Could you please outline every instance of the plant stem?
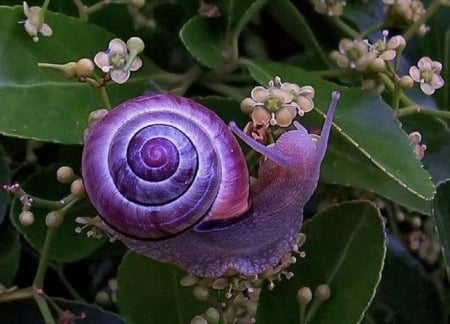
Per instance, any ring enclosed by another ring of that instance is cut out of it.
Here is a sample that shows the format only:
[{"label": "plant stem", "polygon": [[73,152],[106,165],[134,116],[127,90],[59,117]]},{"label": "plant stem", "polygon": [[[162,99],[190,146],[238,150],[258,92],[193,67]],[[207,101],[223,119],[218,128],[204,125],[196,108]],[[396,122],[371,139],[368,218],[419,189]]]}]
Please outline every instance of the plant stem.
[{"label": "plant stem", "polygon": [[37,293],[36,292],[34,298],[38,306],[46,324],[56,324],[55,320],[54,319],[48,306],[47,302],[43,296]]},{"label": "plant stem", "polygon": [[406,40],[410,39],[417,31],[420,27],[423,24],[433,15],[435,14],[440,7],[443,2],[443,0],[434,0],[426,10],[424,14],[416,21],[409,27],[403,35],[405,39]]},{"label": "plant stem", "polygon": [[320,77],[325,78],[341,77],[358,75],[356,74],[360,73],[354,69],[348,68],[334,68],[336,69],[323,70],[319,71],[315,71],[314,74]]},{"label": "plant stem", "polygon": [[200,65],[196,64],[195,64],[182,76],[184,77],[180,78],[181,81],[179,86],[175,88],[170,90],[171,93],[174,93],[178,95],[184,95],[191,85],[196,81],[197,81],[201,74],[202,74],[203,70]]},{"label": "plant stem", "polygon": [[359,35],[358,32],[353,29],[340,19],[338,18],[330,18],[330,20],[334,25],[340,29],[346,34],[350,37],[354,39],[357,39]]},{"label": "plant stem", "polygon": [[245,96],[241,90],[235,87],[227,85],[223,83],[219,82],[205,82],[207,83],[202,83],[202,84],[210,89],[222,94],[223,94],[234,99],[238,101],[242,100]]},{"label": "plant stem", "polygon": [[415,105],[409,106],[401,109],[397,112],[396,116],[398,117],[402,117],[413,114],[423,114],[432,116],[440,118],[450,119],[450,111],[437,110],[433,109],[426,108],[416,104]]},{"label": "plant stem", "polygon": [[42,289],[44,282],[45,275],[49,261],[49,254],[51,246],[51,243],[56,232],[57,227],[48,227],[43,246],[40,257],[37,271],[34,280],[33,285],[37,288]]},{"label": "plant stem", "polygon": [[33,290],[30,286],[26,288],[18,290],[12,290],[14,291],[0,293],[0,303],[5,302],[10,302],[18,300],[28,299],[33,298]]},{"label": "plant stem", "polygon": [[67,279],[63,271],[63,270],[62,266],[58,266],[53,269],[57,272],[58,276],[59,279],[64,286],[72,297],[77,300],[81,302],[85,302],[84,298],[78,293]]},{"label": "plant stem", "polygon": [[359,38],[363,39],[368,36],[374,32],[378,30],[380,30],[385,26],[384,22],[383,22],[376,24],[370,27],[366,30],[360,33],[358,37]]}]

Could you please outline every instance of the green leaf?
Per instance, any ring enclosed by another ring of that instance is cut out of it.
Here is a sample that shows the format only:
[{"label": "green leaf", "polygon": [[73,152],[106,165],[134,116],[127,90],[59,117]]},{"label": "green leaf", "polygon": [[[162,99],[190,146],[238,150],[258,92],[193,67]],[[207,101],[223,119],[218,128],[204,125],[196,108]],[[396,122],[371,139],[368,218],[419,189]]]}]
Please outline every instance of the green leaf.
[{"label": "green leaf", "polygon": [[130,323],[136,324],[183,323],[189,323],[192,317],[205,311],[208,306],[194,299],[192,292],[192,288],[188,288],[180,286],[180,279],[186,275],[173,265],[160,263],[143,256],[131,252],[126,254],[119,268],[118,277],[118,303],[119,313]]},{"label": "green leaf", "polygon": [[[311,52],[315,59],[317,60],[315,66],[323,68],[329,61],[328,56],[323,49],[321,44],[318,42],[305,17],[297,7],[290,0],[273,0],[268,3],[268,12],[272,18],[276,21],[284,31],[286,33],[291,36],[293,40],[304,47],[306,52]],[[308,68],[312,68],[310,64]]]},{"label": "green leaf", "polygon": [[356,323],[361,319],[375,294],[375,290],[379,282],[385,254],[385,238],[383,221],[377,209],[371,204],[367,202],[350,202],[329,209],[316,215],[302,227],[302,232],[306,234],[306,241],[302,248],[306,254],[305,258],[298,258],[296,263],[287,270],[294,272],[294,277],[290,280],[278,284],[273,291],[263,289],[257,315],[257,323],[279,323],[290,324],[298,323],[299,313],[299,306],[296,298],[298,289],[305,286],[310,287],[313,291],[320,283],[329,285],[332,297],[321,305],[315,317],[307,322],[313,324]]},{"label": "green leaf", "polygon": [[[265,84],[275,76],[280,76],[284,82],[293,82],[302,86],[311,84],[316,90],[314,114],[302,120],[316,119],[325,112],[328,105],[331,92],[336,89],[341,92],[341,99],[338,105],[335,117],[332,138],[341,137],[341,145],[334,150],[341,150],[345,146],[344,154],[351,160],[355,154],[363,154],[365,161],[360,162],[359,174],[364,175],[368,168],[377,168],[380,172],[371,177],[361,178],[354,176],[343,178],[341,174],[346,173],[350,175],[355,173],[354,163],[348,167],[343,161],[337,169],[333,159],[328,154],[324,162],[324,168],[329,170],[323,180],[330,183],[354,186],[367,189],[406,206],[430,214],[426,204],[433,196],[435,188],[430,179],[429,173],[424,169],[413,153],[406,134],[400,127],[400,123],[393,116],[392,110],[379,96],[369,92],[354,88],[348,89],[320,79],[314,75],[294,66],[273,62],[257,63],[246,60],[246,64],[253,78],[260,83]],[[383,178],[374,179],[382,174]],[[384,189],[389,184],[389,190]]]},{"label": "green leaf", "polygon": [[223,35],[221,35],[220,28],[217,20],[208,19],[198,16],[192,18],[184,25],[180,31],[180,37],[186,48],[194,58],[204,65],[210,68],[214,68],[218,67],[224,63],[224,50]]},{"label": "green leaf", "polygon": [[20,253],[20,246],[19,237],[16,231],[15,231],[9,226],[0,226],[0,284],[5,287],[9,287],[12,283],[16,275],[17,271],[19,267]]},{"label": "green leaf", "polygon": [[[50,12],[46,12],[45,19],[54,31],[52,37],[40,37],[39,43],[34,43],[19,22],[24,20],[23,9],[0,6],[0,65],[4,67],[0,71],[0,96],[2,100],[0,107],[0,133],[10,136],[29,138],[68,144],[77,144],[82,143],[84,129],[87,125],[87,119],[90,112],[103,107],[95,89],[85,83],[65,79],[60,72],[38,67],[38,62],[63,64],[72,61],[76,61],[84,57],[93,58],[97,52],[106,50],[109,42],[115,35],[99,27],[82,22],[78,19]],[[144,64],[140,70],[133,73],[129,81],[122,85],[110,84],[106,87],[113,105],[144,92],[151,76],[160,71],[143,57]]]},{"label": "green leaf", "polygon": [[419,261],[413,258],[409,253],[395,237],[389,235],[388,240],[388,246],[384,268],[382,274],[382,279],[378,287],[376,296],[369,310],[370,315],[376,320],[376,323],[395,324],[442,324],[446,323],[444,312],[444,307],[441,294],[435,284],[430,278],[423,268]]},{"label": "green leaf", "polygon": [[233,99],[225,97],[213,96],[206,96],[204,97],[194,97],[193,99],[197,102],[205,106],[216,113],[222,120],[226,122],[233,121],[243,126],[248,121],[248,117],[241,111],[239,102]]},{"label": "green leaf", "polygon": [[442,246],[444,259],[445,259],[446,265],[447,274],[450,279],[450,203],[449,199],[450,195],[450,181],[448,178],[446,181],[439,183],[437,187],[437,191],[435,197],[433,201],[433,210],[432,214],[435,223],[438,236]]},{"label": "green leaf", "polygon": [[228,8],[227,12],[228,24],[233,31],[234,37],[237,38],[243,29],[258,12],[264,7],[268,0],[231,0],[227,2]]},{"label": "green leaf", "polygon": [[10,182],[10,174],[9,168],[6,162],[6,158],[4,150],[1,144],[0,147],[0,224],[2,224],[7,208],[7,206],[9,202],[9,197],[6,192],[7,191],[2,190],[1,186],[2,184],[6,184]]},{"label": "green leaf", "polygon": [[[125,321],[116,314],[106,311],[94,305],[62,299],[63,298],[51,298],[62,310],[68,311],[78,318],[78,320],[59,322],[57,323],[72,323],[95,324],[125,324]],[[20,301],[0,304],[0,318],[2,319],[2,323],[45,324],[45,323],[35,301],[33,300],[22,300]],[[56,313],[53,311],[55,318],[58,318]],[[83,314],[84,314],[84,318],[80,319]]]},{"label": "green leaf", "polygon": [[[50,249],[49,256],[51,260],[62,263],[74,262],[82,259],[92,254],[105,243],[106,238],[98,239],[89,239],[86,235],[86,231],[79,234],[75,232],[75,228],[81,225],[75,223],[75,218],[80,216],[87,217],[96,215],[95,211],[89,205],[87,199],[83,199],[75,204],[65,215],[63,223],[54,234]],[[36,195],[40,198],[55,200],[59,200],[69,193],[69,186],[60,184],[56,180],[56,167],[51,167],[38,172],[25,181],[21,185],[27,193]],[[47,230],[45,223],[45,215],[51,211],[45,208],[32,207],[32,211],[35,217],[35,222],[29,226],[22,225],[18,220],[18,216],[22,209],[22,205],[17,198],[13,200],[11,211],[11,220],[17,229],[34,248],[39,251],[42,249]]]}]

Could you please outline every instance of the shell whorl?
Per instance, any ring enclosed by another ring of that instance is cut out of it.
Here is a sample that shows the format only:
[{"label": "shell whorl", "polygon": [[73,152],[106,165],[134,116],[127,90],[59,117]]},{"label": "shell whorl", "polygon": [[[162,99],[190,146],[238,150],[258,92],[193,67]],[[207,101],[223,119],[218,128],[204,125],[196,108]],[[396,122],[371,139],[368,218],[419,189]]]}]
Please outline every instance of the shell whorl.
[{"label": "shell whorl", "polygon": [[248,200],[249,188],[247,167],[239,145],[222,120],[206,108],[186,98],[164,95],[149,95],[136,98],[120,105],[89,129],[83,154],[83,176],[87,192],[95,208],[106,223],[117,231],[133,238],[148,240],[158,240],[175,235],[199,224],[220,222],[236,218],[248,208]]}]

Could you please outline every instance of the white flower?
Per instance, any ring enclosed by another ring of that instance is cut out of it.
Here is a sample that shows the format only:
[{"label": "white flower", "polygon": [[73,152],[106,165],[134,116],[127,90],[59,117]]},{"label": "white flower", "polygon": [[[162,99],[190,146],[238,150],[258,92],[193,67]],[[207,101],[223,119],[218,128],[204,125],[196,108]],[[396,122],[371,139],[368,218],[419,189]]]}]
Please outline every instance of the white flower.
[{"label": "white flower", "polygon": [[142,60],[135,55],[139,54],[138,52],[132,53],[124,42],[120,38],[115,38],[109,42],[108,49],[103,52],[99,52],[95,55],[94,60],[95,64],[105,73],[110,73],[111,79],[115,82],[121,84],[127,81],[130,76],[130,71],[137,71],[142,65]]},{"label": "white flower", "polygon": [[417,66],[412,66],[409,70],[409,74],[415,82],[420,83],[420,87],[422,91],[427,95],[432,95],[435,91],[435,90],[440,88],[444,85],[444,81],[440,74],[442,68],[442,64],[437,61],[433,61],[428,57],[422,57],[418,62]]},{"label": "white flower", "polygon": [[44,16],[40,7],[36,6],[29,7],[27,2],[23,2],[23,7],[24,13],[27,18],[24,22],[23,20],[25,30],[32,38],[34,42],[39,42],[38,33],[40,33],[44,36],[52,36],[52,30],[49,25],[44,22]]},{"label": "white flower", "polygon": [[310,86],[301,87],[296,84],[290,83],[282,83],[280,77],[275,77],[274,81],[270,81],[268,87],[256,86],[251,92],[251,97],[244,99],[241,103],[241,109],[246,113],[251,114],[252,121],[257,125],[277,125],[281,127],[285,127],[289,126],[297,115],[302,116],[307,112],[312,110],[314,107],[313,99],[315,94],[314,89]]}]

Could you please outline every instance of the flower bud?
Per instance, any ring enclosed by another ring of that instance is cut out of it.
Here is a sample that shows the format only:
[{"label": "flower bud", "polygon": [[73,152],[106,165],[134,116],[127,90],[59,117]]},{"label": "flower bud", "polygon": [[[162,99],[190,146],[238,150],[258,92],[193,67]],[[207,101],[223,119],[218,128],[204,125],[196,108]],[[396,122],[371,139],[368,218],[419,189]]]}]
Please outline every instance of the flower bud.
[{"label": "flower bud", "polygon": [[194,285],[198,282],[198,278],[195,276],[190,274],[184,277],[180,280],[180,285],[184,287],[189,287]]},{"label": "flower bud", "polygon": [[312,292],[310,288],[308,287],[303,287],[299,289],[297,293],[297,299],[300,305],[301,304],[308,304],[312,299]]},{"label": "flower bud", "polygon": [[129,2],[131,6],[136,7],[134,8],[140,9],[144,7],[145,6],[145,2],[147,1],[144,0],[130,0]]},{"label": "flower bud", "polygon": [[80,198],[84,197],[85,195],[85,190],[84,185],[82,179],[77,179],[73,181],[71,185],[71,192],[75,197]]},{"label": "flower bud", "polygon": [[141,53],[144,49],[145,47],[145,45],[141,38],[137,37],[131,37],[127,42],[127,47],[129,51],[137,54]]},{"label": "flower bud", "polygon": [[53,211],[49,213],[48,213],[45,218],[45,224],[49,227],[56,227],[62,224],[63,220],[63,216],[61,212],[57,211]]},{"label": "flower bud", "polygon": [[204,317],[200,316],[195,316],[190,322],[190,324],[208,324],[207,320]]},{"label": "flower bud", "polygon": [[83,79],[84,79],[90,76],[94,70],[95,67],[93,61],[87,58],[84,58],[79,60],[76,64],[76,74],[78,78]]},{"label": "flower bud", "polygon": [[414,83],[414,80],[408,75],[406,75],[401,77],[399,83],[401,87],[405,89],[409,89],[413,87]]},{"label": "flower bud", "polygon": [[193,292],[195,298],[201,301],[204,301],[208,300],[210,293],[209,295],[209,290],[207,287],[203,286],[195,286]]},{"label": "flower bud", "polygon": [[34,223],[35,218],[33,213],[29,211],[22,211],[19,215],[19,221],[22,225],[27,226],[28,226]]},{"label": "flower bud", "polygon": [[88,126],[91,127],[105,116],[108,112],[108,110],[106,109],[100,109],[91,112],[88,118]]},{"label": "flower bud", "polygon": [[63,166],[57,169],[56,176],[58,182],[65,184],[71,183],[76,177],[76,176],[72,168],[68,166]]},{"label": "flower bud", "polygon": [[385,70],[386,69],[386,65],[384,60],[380,58],[375,58],[370,64],[371,69],[376,72],[381,72]]},{"label": "flower bud", "polygon": [[328,300],[331,294],[330,289],[330,287],[326,284],[322,284],[318,286],[317,286],[314,293],[314,297],[320,302],[322,302]]},{"label": "flower bud", "polygon": [[215,324],[219,323],[220,319],[220,314],[217,309],[213,307],[209,307],[206,311],[204,315],[204,317],[207,321],[207,322],[211,324]]},{"label": "flower bud", "polygon": [[241,111],[246,114],[250,114],[252,112],[255,103],[253,99],[249,98],[246,98],[242,100],[240,104]]}]

